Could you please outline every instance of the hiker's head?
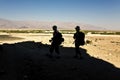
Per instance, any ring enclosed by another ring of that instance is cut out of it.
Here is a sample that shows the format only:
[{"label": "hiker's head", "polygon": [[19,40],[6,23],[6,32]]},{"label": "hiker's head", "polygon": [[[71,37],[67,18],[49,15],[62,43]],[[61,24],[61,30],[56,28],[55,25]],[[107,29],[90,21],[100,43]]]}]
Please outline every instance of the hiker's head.
[{"label": "hiker's head", "polygon": [[75,28],[77,32],[78,31],[80,30],[80,26],[76,26]]},{"label": "hiker's head", "polygon": [[57,30],[57,26],[55,25],[52,27],[55,32]]}]

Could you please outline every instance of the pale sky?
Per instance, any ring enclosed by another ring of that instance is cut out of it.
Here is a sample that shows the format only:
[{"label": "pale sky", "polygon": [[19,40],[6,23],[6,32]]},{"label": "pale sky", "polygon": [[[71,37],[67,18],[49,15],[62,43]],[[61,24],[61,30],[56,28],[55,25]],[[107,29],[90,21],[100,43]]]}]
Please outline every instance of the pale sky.
[{"label": "pale sky", "polygon": [[120,0],[0,0],[0,18],[12,20],[23,20],[21,21],[27,20],[44,21],[59,21],[74,22],[78,22],[83,23],[90,24],[103,27],[104,28],[120,30]]}]

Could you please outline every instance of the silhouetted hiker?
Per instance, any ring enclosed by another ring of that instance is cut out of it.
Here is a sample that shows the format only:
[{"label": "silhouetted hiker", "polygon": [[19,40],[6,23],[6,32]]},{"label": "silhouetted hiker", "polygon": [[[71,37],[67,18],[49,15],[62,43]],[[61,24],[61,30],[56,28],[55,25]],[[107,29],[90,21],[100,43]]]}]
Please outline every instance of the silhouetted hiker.
[{"label": "silhouetted hiker", "polygon": [[82,58],[81,51],[80,53],[79,46],[81,46],[85,44],[84,37],[85,39],[85,34],[84,33],[80,31],[80,27],[78,26],[75,27],[76,32],[73,37],[75,39],[74,44],[75,42],[75,53],[76,53],[74,57],[77,58],[79,57]]},{"label": "silhouetted hiker", "polygon": [[57,58],[60,58],[60,53],[59,48],[60,44],[64,41],[64,38],[62,38],[62,34],[57,30],[57,26],[55,24],[52,28],[54,32],[53,31],[53,36],[50,41],[51,42],[50,51],[50,57],[52,57],[54,55],[52,54],[54,50],[55,50],[55,51],[57,54]]}]

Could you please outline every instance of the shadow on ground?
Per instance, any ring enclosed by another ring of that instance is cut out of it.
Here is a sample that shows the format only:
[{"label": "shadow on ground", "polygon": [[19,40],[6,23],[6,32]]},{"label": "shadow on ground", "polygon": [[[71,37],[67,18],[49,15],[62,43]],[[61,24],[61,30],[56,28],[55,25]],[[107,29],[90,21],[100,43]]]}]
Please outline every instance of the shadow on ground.
[{"label": "shadow on ground", "polygon": [[49,49],[49,45],[44,44],[40,43],[37,43],[30,41],[26,42],[24,42],[12,44],[6,44],[0,45],[0,69],[1,71],[0,76],[0,80],[104,80],[120,80],[120,69],[115,67],[115,66],[101,59],[98,59],[91,56],[87,53],[87,50],[81,48],[80,50],[82,51],[83,59],[77,59],[73,58],[74,54],[74,48],[70,47],[60,47],[61,53],[61,58],[59,59],[56,58],[56,54],[54,52],[54,56],[53,58],[49,58],[45,55],[48,53]]}]

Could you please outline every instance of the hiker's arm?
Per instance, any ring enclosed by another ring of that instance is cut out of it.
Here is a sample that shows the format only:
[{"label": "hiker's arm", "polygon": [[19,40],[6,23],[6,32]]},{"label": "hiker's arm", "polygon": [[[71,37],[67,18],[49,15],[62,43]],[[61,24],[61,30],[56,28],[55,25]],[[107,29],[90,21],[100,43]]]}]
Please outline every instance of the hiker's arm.
[{"label": "hiker's arm", "polygon": [[74,34],[73,38],[76,39],[75,34]]}]

